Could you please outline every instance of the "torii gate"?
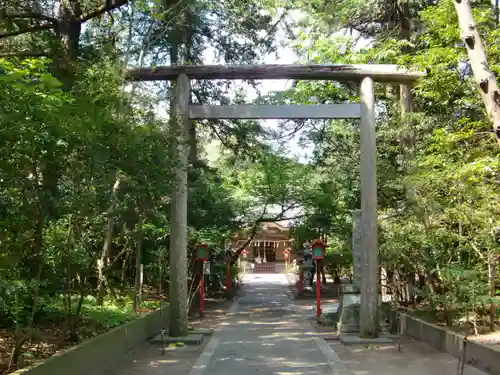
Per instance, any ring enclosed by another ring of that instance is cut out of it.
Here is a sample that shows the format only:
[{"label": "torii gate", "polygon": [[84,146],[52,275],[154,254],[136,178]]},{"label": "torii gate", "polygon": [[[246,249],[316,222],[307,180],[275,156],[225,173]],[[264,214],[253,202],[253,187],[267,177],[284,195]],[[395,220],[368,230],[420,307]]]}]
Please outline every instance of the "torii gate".
[{"label": "torii gate", "polygon": [[[177,153],[177,183],[172,192],[171,202],[170,281],[170,295],[176,304],[170,304],[170,335],[175,336],[187,335],[187,189],[187,172],[188,162],[187,137],[190,119],[319,119],[356,118],[361,119],[360,133],[361,139],[361,203],[363,234],[363,250],[361,280],[360,333],[362,337],[373,337],[378,335],[378,276],[377,219],[376,148],[374,81],[395,84],[410,84],[425,74],[399,68],[395,65],[335,65],[179,65],[132,69],[125,74],[130,81],[145,81],[168,80],[175,81],[175,108],[178,121],[171,121],[176,135],[173,148]],[[360,83],[360,103],[353,104],[283,105],[198,105],[190,104],[191,93],[190,81],[196,79],[281,79],[355,81]]]}]

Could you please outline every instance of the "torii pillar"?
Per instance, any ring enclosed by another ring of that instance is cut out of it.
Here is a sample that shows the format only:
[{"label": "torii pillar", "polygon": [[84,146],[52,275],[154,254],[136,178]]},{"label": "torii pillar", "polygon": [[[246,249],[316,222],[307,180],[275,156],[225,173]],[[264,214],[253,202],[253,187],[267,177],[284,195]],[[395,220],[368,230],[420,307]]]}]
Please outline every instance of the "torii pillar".
[{"label": "torii pillar", "polygon": [[360,132],[361,160],[360,164],[361,184],[361,202],[363,239],[362,240],[363,247],[361,273],[360,333],[360,338],[377,338],[379,333],[378,290],[378,271],[379,265],[377,239],[377,192],[376,169],[376,144],[374,83],[372,78],[366,77],[361,80],[360,93],[361,115]]}]

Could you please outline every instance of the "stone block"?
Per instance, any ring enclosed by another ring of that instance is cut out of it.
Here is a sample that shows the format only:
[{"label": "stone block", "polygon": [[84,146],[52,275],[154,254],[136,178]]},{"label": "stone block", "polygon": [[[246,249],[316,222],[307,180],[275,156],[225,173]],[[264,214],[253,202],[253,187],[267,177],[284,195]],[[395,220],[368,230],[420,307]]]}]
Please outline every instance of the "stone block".
[{"label": "stone block", "polygon": [[212,334],[214,330],[211,328],[190,328],[189,330],[189,334],[192,335],[194,334],[208,336]]},{"label": "stone block", "polygon": [[346,333],[340,333],[339,336],[340,342],[345,345],[389,345],[394,344],[394,341],[386,335],[381,335],[376,338],[361,338],[358,334]]},{"label": "stone block", "polygon": [[165,334],[163,335],[160,334],[154,337],[151,341],[152,344],[161,344],[163,339],[163,343],[167,345],[171,344],[180,343],[187,345],[200,345],[204,338],[204,334],[188,334],[187,336],[177,337],[172,337]]},{"label": "stone block", "polygon": [[336,326],[336,325],[338,321],[338,312],[340,304],[338,303],[333,303],[331,304],[326,304],[322,306],[322,309],[320,317],[318,318],[318,322],[323,325],[330,326]]},{"label": "stone block", "polygon": [[337,314],[338,317],[337,328],[338,333],[355,333],[359,332],[360,306],[360,294],[354,294],[345,293],[347,294],[342,294],[340,303]]},{"label": "stone block", "polygon": [[302,272],[306,272],[312,270],[314,266],[313,264],[303,264],[299,265],[299,271]]},{"label": "stone block", "polygon": [[363,234],[362,211],[358,209],[352,211],[352,245],[353,267],[353,282],[357,287],[361,287],[361,271],[362,267],[363,247]]},{"label": "stone block", "polygon": [[357,285],[353,283],[348,283],[350,284],[340,284],[341,288],[341,293],[344,294],[360,294],[360,290],[358,286]]}]

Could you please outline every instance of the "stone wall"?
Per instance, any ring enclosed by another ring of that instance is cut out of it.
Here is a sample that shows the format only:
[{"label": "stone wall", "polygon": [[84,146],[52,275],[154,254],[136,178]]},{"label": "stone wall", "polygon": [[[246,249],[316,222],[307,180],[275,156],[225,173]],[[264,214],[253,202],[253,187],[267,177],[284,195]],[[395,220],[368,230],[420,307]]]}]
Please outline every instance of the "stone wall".
[{"label": "stone wall", "polygon": [[[456,358],[461,356],[464,340],[464,336],[436,325],[424,321],[406,314],[401,314],[401,319],[406,327],[405,334],[419,341],[425,342],[440,351],[447,353]],[[470,337],[466,345],[466,363],[486,372],[493,375],[500,375],[500,348],[498,349],[473,341],[473,337]],[[397,313],[394,311],[389,311],[388,316],[393,331],[397,331]]]},{"label": "stone wall", "polygon": [[136,319],[86,341],[74,347],[56,354],[37,366],[29,368],[25,368],[17,371],[12,374],[35,375],[60,375],[64,374],[79,375],[85,375],[98,373],[108,367],[119,358],[138,345],[150,338],[160,333],[160,324],[163,320],[163,327],[168,329],[169,315],[169,309],[166,305],[161,311],[157,310]]}]

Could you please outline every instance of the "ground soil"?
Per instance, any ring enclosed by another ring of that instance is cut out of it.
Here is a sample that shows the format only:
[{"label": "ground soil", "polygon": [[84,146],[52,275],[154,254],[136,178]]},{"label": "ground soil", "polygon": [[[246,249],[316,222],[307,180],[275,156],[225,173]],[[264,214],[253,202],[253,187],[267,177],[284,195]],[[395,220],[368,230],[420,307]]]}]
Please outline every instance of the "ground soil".
[{"label": "ground soil", "polygon": [[[60,351],[70,346],[66,332],[60,329],[60,326],[55,325],[36,329],[37,339],[26,342],[23,346],[19,366],[13,366],[10,371],[27,366],[36,361],[43,360]],[[12,330],[0,329],[0,375],[7,374],[13,347],[15,342]]]},{"label": "ground soil", "polygon": [[500,332],[497,331],[492,333],[482,334],[472,337],[469,338],[470,340],[475,342],[479,342],[486,345],[494,347],[497,349],[500,349]]},{"label": "ground soil", "polygon": [[494,348],[499,351],[500,347],[500,331],[491,332],[489,325],[477,324],[477,329],[478,335],[475,335],[472,325],[463,323],[458,326],[447,326],[443,321],[443,319],[438,319],[439,314],[432,314],[428,313],[428,307],[424,306],[416,306],[405,310],[408,314],[413,315],[425,321],[455,332],[462,335],[468,335],[468,339]]}]

